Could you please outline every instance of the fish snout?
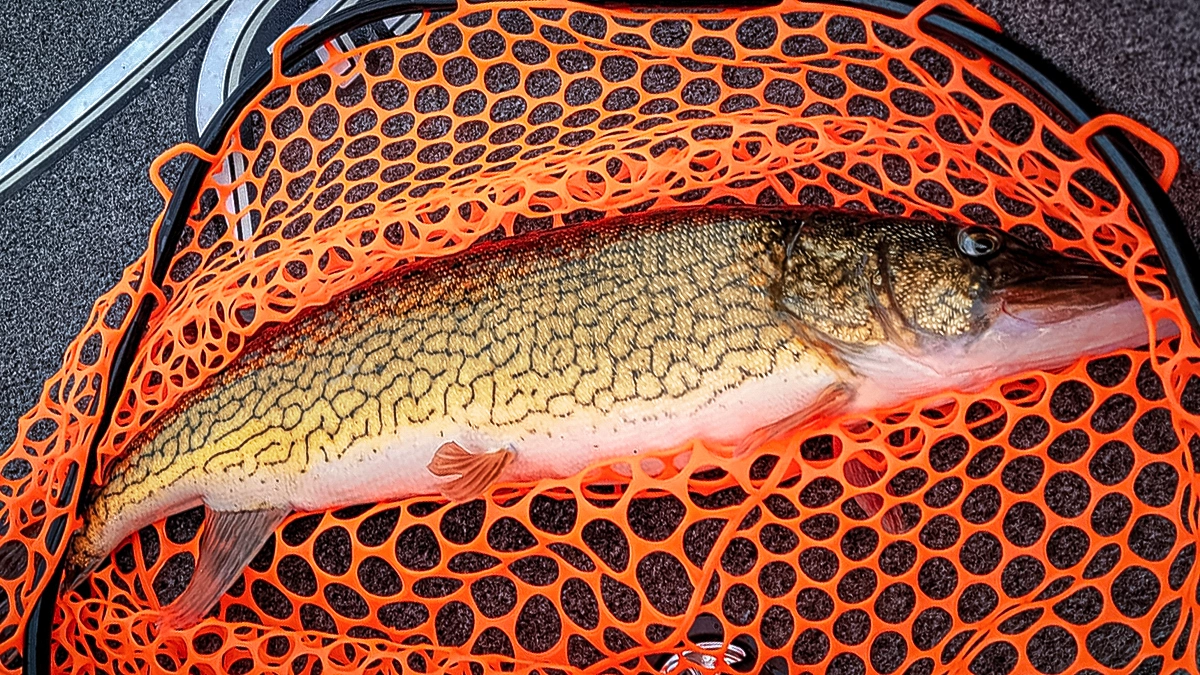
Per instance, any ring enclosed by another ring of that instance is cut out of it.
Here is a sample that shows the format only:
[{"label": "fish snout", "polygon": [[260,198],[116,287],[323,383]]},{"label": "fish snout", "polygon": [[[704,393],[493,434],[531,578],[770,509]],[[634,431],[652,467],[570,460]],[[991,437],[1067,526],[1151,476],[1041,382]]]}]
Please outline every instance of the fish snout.
[{"label": "fish snout", "polygon": [[1128,281],[1097,261],[1064,256],[1040,251],[1013,251],[1010,256],[1021,258],[1008,264],[1000,259],[993,273],[993,285],[990,299],[993,309],[1021,321],[1044,327],[1072,320],[1086,314],[1097,312],[1136,300]]}]

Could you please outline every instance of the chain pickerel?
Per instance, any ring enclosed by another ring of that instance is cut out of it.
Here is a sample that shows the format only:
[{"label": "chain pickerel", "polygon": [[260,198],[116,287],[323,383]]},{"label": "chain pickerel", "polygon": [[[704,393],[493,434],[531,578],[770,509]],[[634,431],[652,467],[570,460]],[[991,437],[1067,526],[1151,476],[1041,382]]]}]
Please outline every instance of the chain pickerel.
[{"label": "chain pickerel", "polygon": [[440,493],[453,501],[473,499],[493,483],[570,476],[600,460],[676,448],[694,439],[746,453],[759,441],[823,417],[878,409],[942,391],[969,391],[1024,370],[1064,366],[1084,356],[1147,343],[1147,322],[1125,281],[1097,263],[1033,247],[996,228],[832,211],[709,208],[636,215],[474,246],[460,254],[413,263],[256,336],[239,356],[134,440],[101,486],[87,496],[84,527],[73,539],[71,559],[76,584],[133,532],[168,515],[203,504],[208,510],[196,569],[187,590],[163,612],[166,623],[179,627],[199,621],[232,582],[288,513]]}]

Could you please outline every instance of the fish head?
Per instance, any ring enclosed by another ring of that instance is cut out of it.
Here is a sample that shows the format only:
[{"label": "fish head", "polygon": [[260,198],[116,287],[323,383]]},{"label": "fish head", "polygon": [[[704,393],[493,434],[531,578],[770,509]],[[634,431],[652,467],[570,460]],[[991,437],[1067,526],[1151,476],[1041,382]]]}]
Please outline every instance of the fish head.
[{"label": "fish head", "polygon": [[1043,331],[1123,303],[1136,302],[1127,281],[1097,261],[1038,248],[996,227],[934,222],[913,223],[908,228],[883,221],[877,230],[867,294],[874,314],[887,338],[928,349],[968,343],[998,329],[1019,338],[1024,324],[1028,336],[1046,336]]},{"label": "fish head", "polygon": [[1137,303],[1128,281],[1096,260],[1034,247],[1002,230],[974,226],[959,228],[955,234],[959,252],[982,271],[977,306],[973,311],[984,329],[1011,319],[1035,327],[1049,327],[1070,322],[1080,317],[1101,312],[1118,305]]},{"label": "fish head", "polygon": [[[1062,367],[1084,356],[1147,344],[1147,319],[1126,280],[1097,261],[1038,248],[999,228],[938,221],[864,217],[834,213],[811,217],[792,225],[784,254],[778,301],[805,333],[824,344],[861,375],[902,381],[907,378],[937,381],[948,387],[975,388],[997,377],[1026,370]],[[923,383],[914,394],[936,387]]]}]

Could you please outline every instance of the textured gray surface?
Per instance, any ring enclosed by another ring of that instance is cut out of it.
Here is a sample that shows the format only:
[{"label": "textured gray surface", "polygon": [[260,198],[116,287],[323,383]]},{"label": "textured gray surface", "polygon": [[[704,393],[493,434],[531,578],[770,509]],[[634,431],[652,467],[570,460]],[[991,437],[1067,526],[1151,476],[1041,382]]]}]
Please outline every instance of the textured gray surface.
[{"label": "textured gray surface", "polygon": [[1176,145],[1181,154],[1182,168],[1174,189],[1169,193],[1195,240],[1200,238],[1200,47],[1200,5],[1194,0],[973,0],[975,4],[997,19],[1011,38],[1034,51],[1065,74],[1105,109],[1126,115],[1154,129]]},{"label": "textured gray surface", "polygon": [[91,0],[0,0],[0,75],[4,93],[0,106],[0,148],[8,147],[31,121],[53,107],[65,93],[107,60],[108,55],[136,37],[171,0],[142,0],[114,2]]},{"label": "textured gray surface", "polygon": [[[145,249],[150,226],[163,204],[147,177],[150,160],[187,136],[188,92],[202,44],[185,49],[168,70],[158,73],[141,93],[44,173],[0,206],[0,305],[0,447],[7,447],[14,437],[16,420],[35,404],[45,380],[59,367],[66,345],[82,327],[97,296],[115,284],[122,270]],[[6,94],[0,102],[0,137],[6,146],[42,111],[53,106],[67,91],[154,18],[162,0],[132,4],[116,19],[110,3],[82,0],[69,2],[49,1],[0,12],[0,81]]]},{"label": "textured gray surface", "polygon": [[[17,418],[35,403],[43,382],[57,367],[67,343],[83,325],[94,299],[116,281],[122,269],[144,249],[149,228],[162,203],[145,176],[150,161],[163,150],[187,138],[188,90],[209,29],[115,116],[0,209],[0,345],[0,449],[12,442]],[[977,0],[1013,37],[1065,72],[1105,107],[1147,123],[1176,144],[1184,157],[1184,170],[1172,197],[1194,233],[1200,232],[1200,18],[1194,0]],[[0,148],[9,145],[19,132],[155,17],[164,0],[0,0]]]}]

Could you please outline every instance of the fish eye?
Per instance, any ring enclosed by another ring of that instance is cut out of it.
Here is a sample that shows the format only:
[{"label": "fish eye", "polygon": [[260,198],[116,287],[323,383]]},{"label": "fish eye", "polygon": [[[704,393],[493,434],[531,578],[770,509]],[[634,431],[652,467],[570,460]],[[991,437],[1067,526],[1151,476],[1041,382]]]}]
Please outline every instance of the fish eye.
[{"label": "fish eye", "polygon": [[1001,247],[1001,241],[997,234],[982,228],[973,227],[961,230],[958,236],[958,245],[961,252],[969,257],[978,258],[986,258],[998,252]]}]

